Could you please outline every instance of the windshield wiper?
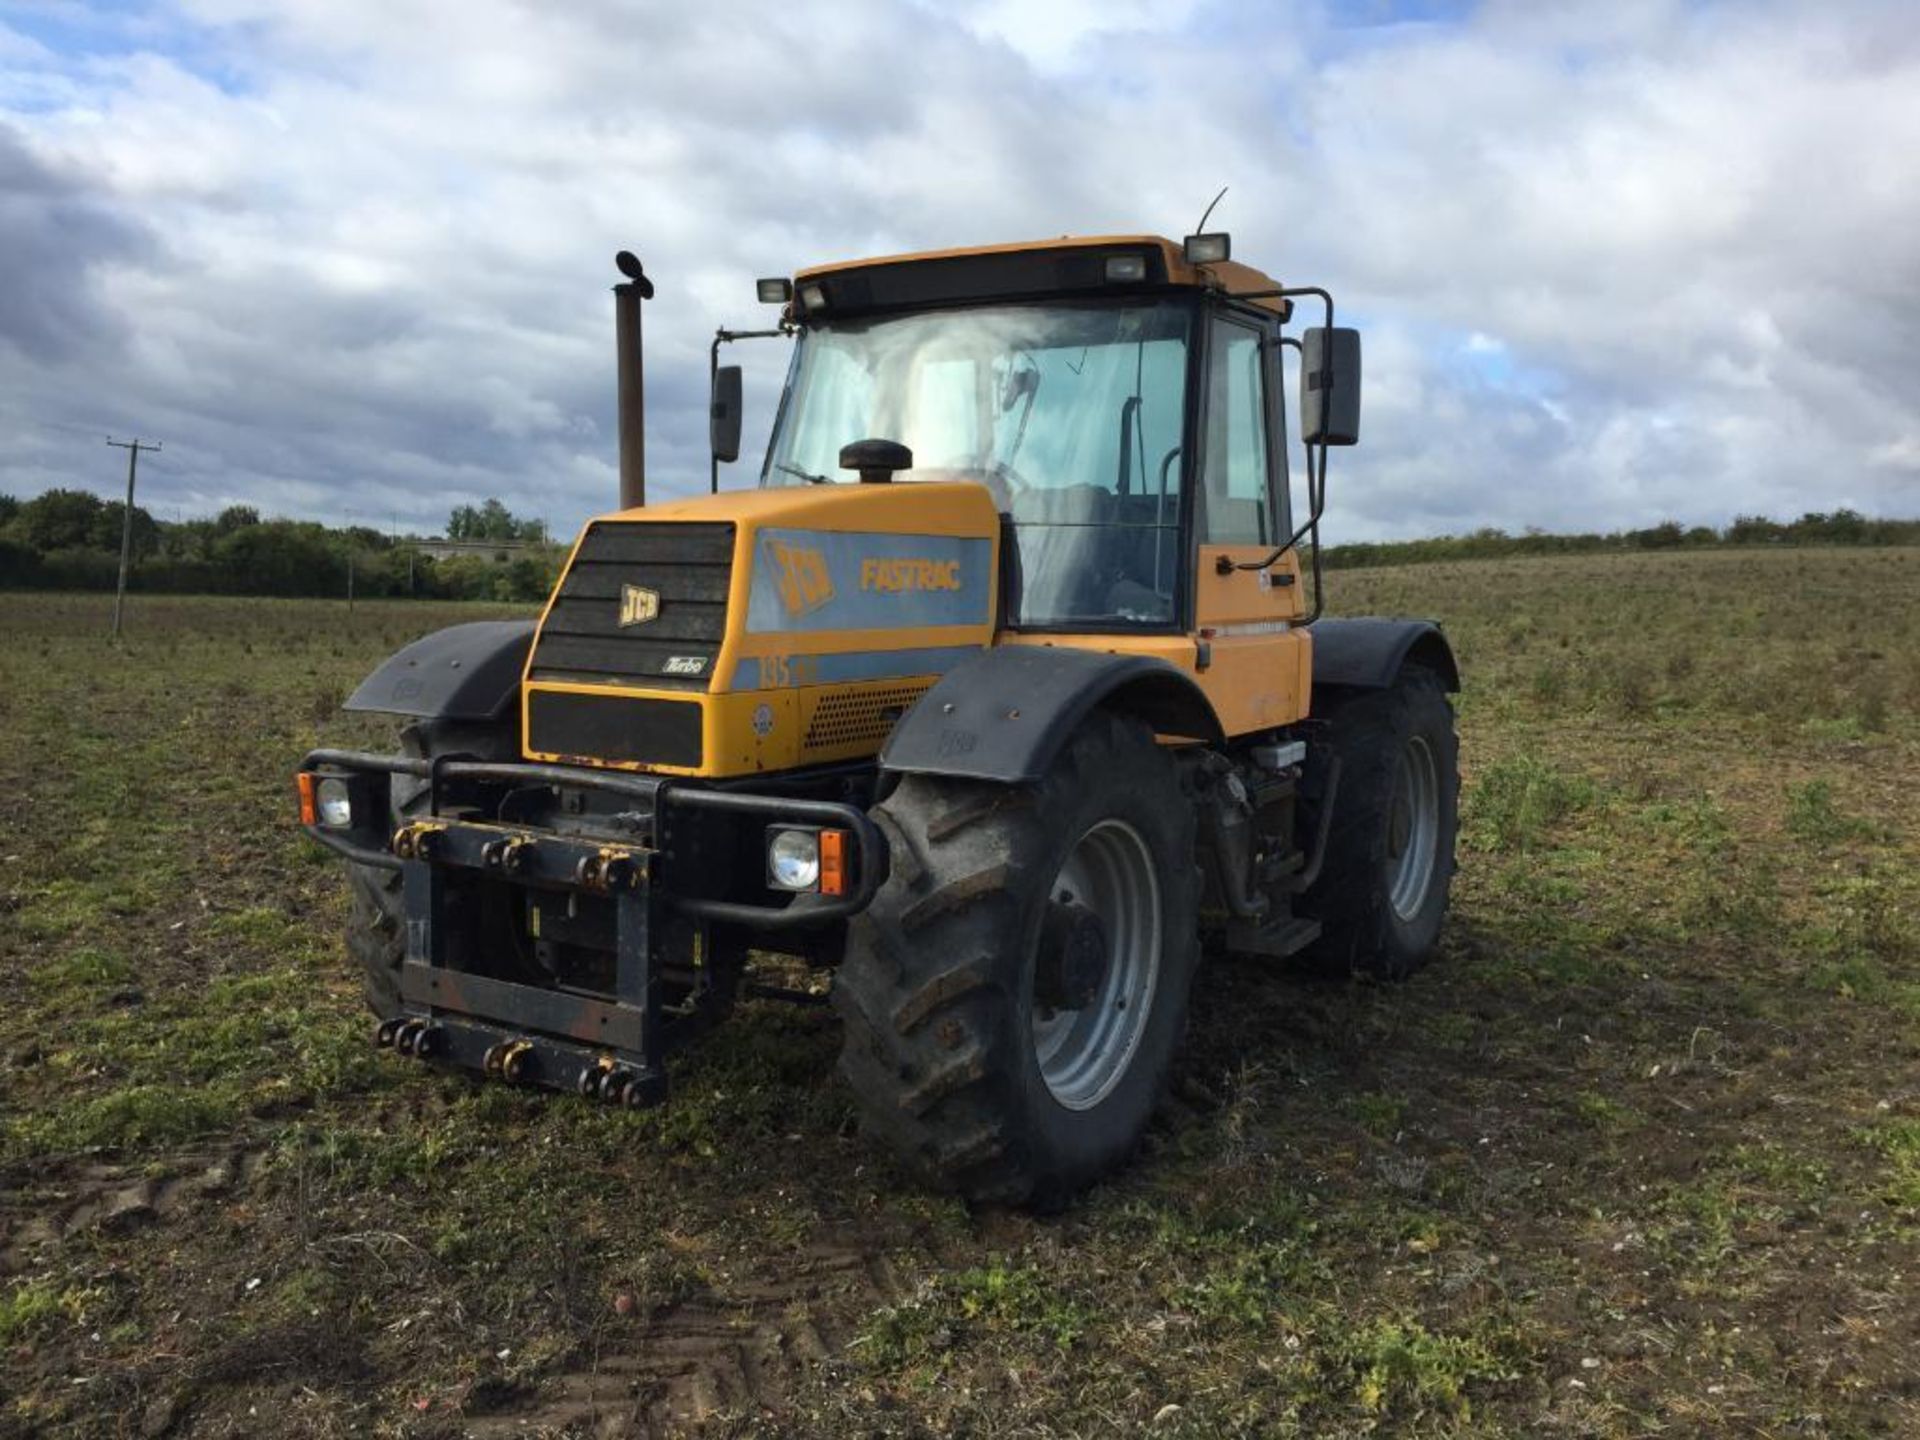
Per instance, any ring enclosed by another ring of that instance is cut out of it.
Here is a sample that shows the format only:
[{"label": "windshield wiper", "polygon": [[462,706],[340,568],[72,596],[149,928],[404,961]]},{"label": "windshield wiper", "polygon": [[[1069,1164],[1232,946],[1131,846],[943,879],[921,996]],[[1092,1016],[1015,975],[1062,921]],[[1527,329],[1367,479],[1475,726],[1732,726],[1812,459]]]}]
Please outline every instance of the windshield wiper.
[{"label": "windshield wiper", "polygon": [[783,462],[774,462],[774,468],[783,472],[803,479],[814,484],[830,484],[834,483],[829,477],[812,473]]}]

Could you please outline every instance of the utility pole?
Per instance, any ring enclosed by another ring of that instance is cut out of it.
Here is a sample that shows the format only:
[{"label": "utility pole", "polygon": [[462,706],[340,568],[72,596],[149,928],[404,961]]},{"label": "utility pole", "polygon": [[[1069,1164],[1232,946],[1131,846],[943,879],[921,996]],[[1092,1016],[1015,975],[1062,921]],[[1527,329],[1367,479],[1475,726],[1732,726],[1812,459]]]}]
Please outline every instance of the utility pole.
[{"label": "utility pole", "polygon": [[111,636],[117,641],[121,634],[125,594],[129,583],[134,504],[138,456],[143,450],[157,452],[163,448],[161,443],[146,444],[137,438],[130,442],[105,441],[111,446],[129,451],[129,464],[121,551]]}]

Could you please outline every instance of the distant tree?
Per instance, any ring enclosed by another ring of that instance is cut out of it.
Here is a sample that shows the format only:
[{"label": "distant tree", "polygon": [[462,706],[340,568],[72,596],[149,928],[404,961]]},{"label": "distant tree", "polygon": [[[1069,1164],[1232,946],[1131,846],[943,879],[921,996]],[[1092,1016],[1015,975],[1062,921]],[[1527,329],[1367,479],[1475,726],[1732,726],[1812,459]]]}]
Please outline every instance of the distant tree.
[{"label": "distant tree", "polygon": [[[91,548],[117,553],[121,545],[125,506],[123,501],[105,502],[93,527],[89,542]],[[134,555],[142,557],[154,554],[159,548],[160,528],[149,512],[138,506],[134,506],[131,542]]]},{"label": "distant tree", "polygon": [[516,519],[497,498],[490,497],[481,506],[463,505],[455,508],[448,519],[447,534],[450,539],[503,541],[515,539]]},{"label": "distant tree", "polygon": [[0,535],[0,588],[27,587],[40,579],[40,556],[28,545]]},{"label": "distant tree", "polygon": [[261,524],[261,518],[257,509],[251,506],[236,504],[227,507],[220,512],[213,522],[213,530],[216,535],[225,535],[241,528]]},{"label": "distant tree", "polygon": [[1727,542],[1735,544],[1775,543],[1782,538],[1783,526],[1763,516],[1738,516],[1726,532]]},{"label": "distant tree", "polygon": [[479,506],[463,505],[455,508],[450,515],[447,528],[448,539],[482,541],[522,541],[543,542],[547,538],[545,522],[537,519],[521,519],[515,516],[496,498],[490,497]]},{"label": "distant tree", "polygon": [[85,548],[91,544],[105,506],[96,495],[81,491],[56,489],[47,491],[22,505],[16,520],[17,533],[25,543],[41,553],[56,550]]},{"label": "distant tree", "polygon": [[495,597],[507,602],[538,602],[546,598],[557,579],[558,560],[538,559],[523,555],[510,563],[496,582]]},{"label": "distant tree", "polygon": [[1797,520],[1784,527],[1789,539],[1806,542],[1837,544],[1859,544],[1865,536],[1869,522],[1858,512],[1844,508],[1830,514],[1816,512],[1804,514]]},{"label": "distant tree", "polygon": [[275,521],[240,528],[217,540],[211,557],[222,573],[223,588],[242,594],[291,595],[338,594],[345,589],[346,560],[332,533],[317,524]]},{"label": "distant tree", "polygon": [[16,497],[0,493],[0,528],[4,527],[15,519],[21,508],[21,503]]}]

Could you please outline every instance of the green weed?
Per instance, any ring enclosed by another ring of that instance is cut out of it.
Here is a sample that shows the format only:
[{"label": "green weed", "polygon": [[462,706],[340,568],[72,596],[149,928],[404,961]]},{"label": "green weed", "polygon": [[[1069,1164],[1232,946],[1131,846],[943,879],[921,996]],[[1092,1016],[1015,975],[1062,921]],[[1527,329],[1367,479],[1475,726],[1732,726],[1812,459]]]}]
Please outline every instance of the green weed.
[{"label": "green weed", "polygon": [[1824,779],[1813,779],[1801,785],[1788,787],[1786,825],[1789,833],[1800,839],[1817,844],[1830,844],[1871,834],[1873,827],[1860,820],[1842,814],[1834,802],[1831,783]]},{"label": "green weed", "polygon": [[0,1134],[5,1142],[4,1150],[20,1154],[53,1153],[87,1148],[174,1144],[234,1123],[241,1109],[234,1097],[191,1086],[147,1084],[77,1098],[10,1122]]},{"label": "green weed", "polygon": [[1406,1108],[1405,1101],[1397,1097],[1380,1093],[1368,1093],[1355,1096],[1348,1103],[1357,1125],[1376,1139],[1389,1140],[1402,1126]]},{"label": "green weed", "polygon": [[1882,1157],[1886,1166],[1883,1194],[1888,1202],[1920,1219],[1920,1119],[1907,1118],[1888,1122],[1856,1133],[1862,1143]]},{"label": "green weed", "polygon": [[1464,1419],[1469,1416],[1468,1389],[1474,1382],[1513,1379],[1513,1367],[1479,1336],[1436,1334],[1416,1322],[1408,1320],[1375,1320],[1338,1339],[1329,1368],[1342,1374],[1361,1411],[1374,1414],[1389,1413],[1408,1419],[1437,1411]]},{"label": "green weed", "polygon": [[1069,1348],[1092,1327],[1094,1312],[1063,1290],[1052,1277],[1031,1266],[996,1262],[946,1276],[909,1302],[879,1310],[857,1344],[870,1362],[895,1367],[933,1357],[965,1335],[982,1340],[998,1337],[1031,1337],[1056,1350]]},{"label": "green weed", "polygon": [[1574,1111],[1581,1121],[1599,1131],[1613,1133],[1627,1128],[1637,1117],[1633,1109],[1608,1096],[1592,1091],[1582,1091],[1574,1099]]},{"label": "green weed", "polygon": [[121,954],[95,947],[81,947],[69,955],[34,967],[29,978],[37,991],[63,994],[75,991],[85,992],[129,983],[137,977],[137,969]]},{"label": "green weed", "polygon": [[1542,843],[1550,829],[1566,817],[1592,804],[1596,793],[1592,783],[1583,778],[1566,775],[1538,757],[1522,756],[1497,762],[1478,777],[1464,804],[1463,822],[1468,836],[1478,849],[1497,851],[1533,849]]},{"label": "green weed", "polygon": [[58,1322],[79,1323],[83,1316],[85,1307],[96,1292],[80,1289],[61,1289],[46,1281],[31,1281],[17,1286],[0,1297],[0,1347],[27,1339],[49,1329]]}]

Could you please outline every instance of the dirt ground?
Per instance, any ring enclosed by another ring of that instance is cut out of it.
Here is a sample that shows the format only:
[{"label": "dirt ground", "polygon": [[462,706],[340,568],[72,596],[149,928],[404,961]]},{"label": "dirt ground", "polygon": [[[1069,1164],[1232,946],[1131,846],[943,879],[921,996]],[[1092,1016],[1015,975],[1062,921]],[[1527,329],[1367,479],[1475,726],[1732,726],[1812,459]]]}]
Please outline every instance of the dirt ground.
[{"label": "dirt ground", "polygon": [[1174,1088],[1135,1165],[1059,1217],[981,1211],[912,1189],[858,1134],[837,1081],[831,1013],[757,1003],[676,1066],[673,1104],[635,1115],[468,1082],[376,1053],[341,949],[342,877],[292,826],[291,765],[315,742],[385,743],[382,724],[339,717],[339,699],[389,649],[478,608],[135,597],[128,644],[110,647],[99,597],[0,598],[0,1436],[1034,1435],[1899,1436],[1920,1434],[1920,693],[1920,551],[1789,550],[1488,562],[1333,575],[1336,611],[1440,615],[1463,655],[1464,828],[1455,909],[1439,963],[1403,987],[1312,982],[1253,963],[1204,966]]}]

